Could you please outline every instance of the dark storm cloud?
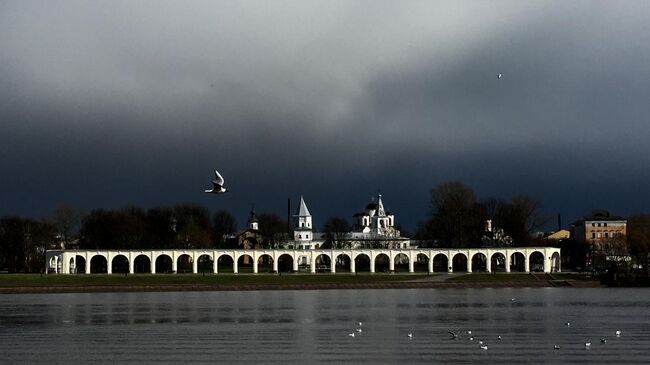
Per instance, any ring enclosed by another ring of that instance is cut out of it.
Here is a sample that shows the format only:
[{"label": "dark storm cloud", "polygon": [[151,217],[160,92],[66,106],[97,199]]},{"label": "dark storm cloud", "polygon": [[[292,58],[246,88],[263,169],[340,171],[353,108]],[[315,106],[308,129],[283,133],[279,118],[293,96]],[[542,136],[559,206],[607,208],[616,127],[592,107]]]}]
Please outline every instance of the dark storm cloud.
[{"label": "dark storm cloud", "polygon": [[[641,188],[649,183],[648,158],[650,70],[649,7],[646,3],[566,2],[273,2],[13,2],[0,4],[0,167],[0,214],[44,214],[63,202],[86,207],[114,207],[132,203],[148,206],[190,201],[230,210],[243,220],[250,205],[284,214],[287,198],[304,194],[318,225],[330,215],[348,216],[365,205],[367,198],[381,187],[388,205],[408,228],[427,213],[428,189],[439,182],[461,178],[482,196],[527,193],[542,200],[549,212],[576,217],[594,207],[607,207],[622,215],[647,209],[650,193]],[[220,168],[234,192],[214,201],[203,195],[213,167]]]}]

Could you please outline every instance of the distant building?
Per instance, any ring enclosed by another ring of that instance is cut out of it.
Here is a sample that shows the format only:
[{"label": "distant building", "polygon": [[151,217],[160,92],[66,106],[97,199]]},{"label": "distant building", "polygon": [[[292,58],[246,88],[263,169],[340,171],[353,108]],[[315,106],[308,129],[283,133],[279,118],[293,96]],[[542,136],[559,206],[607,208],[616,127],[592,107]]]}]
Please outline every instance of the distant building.
[{"label": "distant building", "polygon": [[[352,230],[348,232],[338,232],[341,244],[347,248],[361,248],[366,247],[377,248],[386,247],[404,248],[409,246],[411,239],[400,236],[400,231],[395,228],[395,216],[389,211],[385,209],[381,194],[377,194],[376,200],[374,196],[362,212],[353,214],[353,221]],[[317,249],[327,242],[327,233],[314,231],[312,216],[302,196],[301,197],[298,210],[294,216],[295,223],[293,247],[300,249]]]},{"label": "distant building", "polygon": [[261,244],[265,241],[259,229],[259,222],[256,216],[256,214],[254,207],[250,212],[249,219],[247,225],[247,229],[238,234],[237,237],[238,248],[243,249],[252,249],[261,248]]},{"label": "distant building", "polygon": [[571,224],[571,238],[568,245],[564,246],[562,255],[568,266],[578,269],[596,269],[594,263],[594,257],[597,253],[602,252],[605,247],[611,247],[614,242],[625,240],[627,233],[627,220],[619,216],[613,216],[606,210],[595,210],[588,216]]},{"label": "distant building", "polygon": [[562,229],[555,232],[552,232],[548,234],[544,237],[546,240],[553,241],[557,241],[569,239],[571,235],[571,231]]},{"label": "distant building", "polygon": [[510,236],[506,234],[504,229],[500,228],[494,226],[492,221],[493,220],[489,219],[485,221],[485,226],[483,234],[481,241],[483,247],[503,247],[512,245],[513,240]]},{"label": "distant building", "polygon": [[590,215],[573,223],[571,227],[572,231],[572,236],[578,244],[595,244],[609,238],[620,237],[625,237],[627,232],[627,220],[619,216],[611,216],[608,210],[594,210]]}]

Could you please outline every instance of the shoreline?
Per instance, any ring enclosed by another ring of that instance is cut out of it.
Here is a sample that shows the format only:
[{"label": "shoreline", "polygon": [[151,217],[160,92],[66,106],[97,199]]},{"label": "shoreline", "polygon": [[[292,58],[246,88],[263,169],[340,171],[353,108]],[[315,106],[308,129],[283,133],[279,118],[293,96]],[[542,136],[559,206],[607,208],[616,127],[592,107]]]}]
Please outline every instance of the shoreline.
[{"label": "shoreline", "polygon": [[273,284],[197,285],[186,284],[180,285],[98,285],[76,286],[34,286],[12,287],[0,287],[0,294],[43,294],[74,293],[108,293],[131,292],[172,292],[203,291],[251,291],[274,290],[320,290],[371,289],[419,289],[442,288],[521,288],[525,287],[534,288],[567,287],[579,288],[584,287],[605,287],[598,282],[566,282],[560,286],[548,281],[510,281],[486,282],[441,281],[437,282],[429,281],[407,281],[405,282],[356,283],[316,283],[294,284]]}]

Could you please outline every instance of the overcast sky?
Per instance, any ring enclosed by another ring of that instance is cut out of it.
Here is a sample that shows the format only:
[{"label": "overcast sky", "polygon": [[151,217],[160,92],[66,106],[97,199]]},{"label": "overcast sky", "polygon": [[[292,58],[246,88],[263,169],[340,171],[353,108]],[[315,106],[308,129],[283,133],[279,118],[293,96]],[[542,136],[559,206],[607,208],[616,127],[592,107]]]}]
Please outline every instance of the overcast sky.
[{"label": "overcast sky", "polygon": [[[411,230],[428,213],[429,189],[442,182],[461,179],[481,197],[526,194],[541,200],[548,215],[562,214],[565,225],[596,208],[608,208],[615,215],[650,211],[650,2],[644,1],[228,1],[16,1],[0,1],[0,213],[40,217],[63,203],[85,208],[118,208],[132,203],[146,207],[192,202],[232,212],[243,227],[249,208],[286,215],[287,198],[292,198],[294,210],[302,193],[318,227],[330,216],[351,217],[381,188],[386,206],[396,214],[396,220]],[[221,171],[232,192],[221,196],[205,195],[215,167]]]}]

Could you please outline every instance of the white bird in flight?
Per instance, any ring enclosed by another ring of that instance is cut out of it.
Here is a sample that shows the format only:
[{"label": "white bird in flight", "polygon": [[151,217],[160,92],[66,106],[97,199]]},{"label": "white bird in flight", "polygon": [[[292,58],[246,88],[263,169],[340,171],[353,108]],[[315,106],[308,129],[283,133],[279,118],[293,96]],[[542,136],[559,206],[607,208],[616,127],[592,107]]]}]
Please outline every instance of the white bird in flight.
[{"label": "white bird in flight", "polygon": [[227,191],[229,190],[223,187],[224,182],[224,178],[221,175],[216,169],[215,171],[215,180],[212,181],[213,187],[213,188],[209,190],[205,190],[206,193],[212,193],[217,194],[229,192]]},{"label": "white bird in flight", "polygon": [[502,73],[498,73],[498,74],[497,78],[500,79],[502,78]]}]

